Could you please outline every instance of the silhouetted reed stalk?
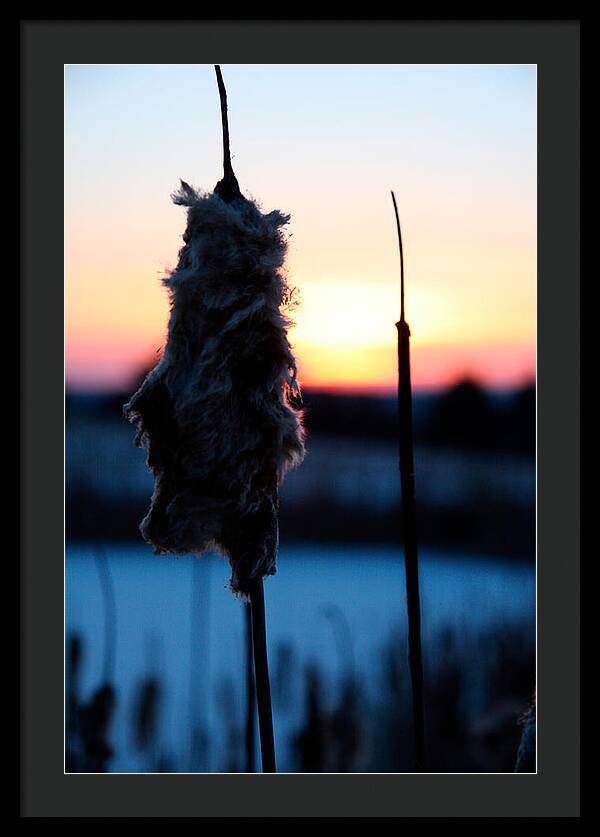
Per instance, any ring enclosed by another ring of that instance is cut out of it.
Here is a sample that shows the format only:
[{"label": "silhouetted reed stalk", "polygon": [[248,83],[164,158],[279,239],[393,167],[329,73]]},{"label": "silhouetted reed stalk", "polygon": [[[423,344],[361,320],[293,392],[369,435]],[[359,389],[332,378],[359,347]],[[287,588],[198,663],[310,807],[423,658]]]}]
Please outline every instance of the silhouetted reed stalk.
[{"label": "silhouetted reed stalk", "polygon": [[286,314],[294,295],[282,270],[288,245],[284,230],[290,218],[277,209],[265,215],[256,203],[242,196],[231,166],[226,92],[219,66],[215,66],[221,102],[224,175],[211,193],[203,193],[181,180],[179,189],[171,195],[174,204],[187,207],[187,222],[176,267],[161,279],[170,301],[166,344],[159,360],[124,407],[125,415],[137,426],[136,444],[147,449],[147,463],[155,478],[149,510],[140,525],[141,534],[157,554],[206,555],[215,549],[230,561],[230,591],[251,603],[254,662],[264,770],[275,770],[266,645],[262,576],[275,574],[278,551],[278,487],[287,472],[301,463],[305,450],[296,361],[288,337],[289,320]]},{"label": "silhouetted reed stalk", "polygon": [[410,368],[410,329],[405,317],[405,291],[403,249],[400,222],[395,196],[392,191],[392,197],[399,241],[401,280],[401,304],[400,319],[396,324],[398,335],[398,415],[399,459],[401,482],[403,537],[404,545],[408,622],[408,649],[412,688],[414,733],[415,769],[420,773],[424,768],[424,711],[422,654],[417,531],[416,526],[416,507],[412,413],[412,394]]},{"label": "silhouetted reed stalk", "polygon": [[76,703],[77,724],[82,746],[81,761],[76,772],[93,773],[105,772],[113,753],[112,748],[108,741],[110,725],[113,717],[116,701],[116,693],[112,684],[114,677],[117,637],[116,606],[114,586],[107,555],[101,544],[93,551],[102,593],[104,629],[104,641],[102,675],[101,685],[94,691],[90,700],[84,704]]},{"label": "silhouetted reed stalk", "polygon": [[226,90],[222,75],[221,70],[219,65],[214,65],[216,74],[220,100],[222,127],[223,149],[223,165],[224,177],[217,186],[219,195],[225,203],[230,203],[241,195],[239,185],[234,173],[231,162],[229,131],[228,119],[227,98]]},{"label": "silhouetted reed stalk", "polygon": [[340,669],[343,675],[345,670],[349,678],[353,680],[356,674],[356,670],[354,650],[351,631],[347,620],[343,612],[337,605],[331,604],[327,604],[322,609],[323,614],[330,623],[334,634],[334,638],[338,655],[340,662]]},{"label": "silhouetted reed stalk", "polygon": [[116,604],[114,586],[106,552],[103,546],[99,545],[94,554],[102,594],[103,608],[104,640],[104,648],[102,676],[103,682],[107,684],[113,681],[116,654],[117,626]]},{"label": "silhouetted reed stalk", "polygon": [[256,699],[254,676],[252,621],[251,604],[244,604],[244,626],[246,669],[246,709],[245,742],[246,758],[245,773],[255,773],[255,733]]},{"label": "silhouetted reed stalk", "polygon": [[263,773],[276,773],[276,766],[272,714],[267,649],[264,598],[264,591],[262,578],[257,578],[254,583],[250,596],[251,617],[256,694],[258,708],[259,726],[261,748],[262,768]]},{"label": "silhouetted reed stalk", "polygon": [[190,630],[190,766],[192,772],[207,770],[210,756],[206,731],[208,724],[208,705],[210,658],[209,650],[211,597],[210,592],[211,564],[210,560],[201,561],[193,558],[191,567]]},{"label": "silhouetted reed stalk", "polygon": [[[272,773],[276,772],[275,752],[267,652],[263,578],[258,576],[253,582],[249,596],[251,613],[252,653],[254,661],[254,678],[258,711],[262,764],[263,772]],[[228,204],[241,194],[231,163],[226,90],[219,65],[215,65],[221,108],[223,139],[223,162],[224,176],[218,185],[219,195]]]}]

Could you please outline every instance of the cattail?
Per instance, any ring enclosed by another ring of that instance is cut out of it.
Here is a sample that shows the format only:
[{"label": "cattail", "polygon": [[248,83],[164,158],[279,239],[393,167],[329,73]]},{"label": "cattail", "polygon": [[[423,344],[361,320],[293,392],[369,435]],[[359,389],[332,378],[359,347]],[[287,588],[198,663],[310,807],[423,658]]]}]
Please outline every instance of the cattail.
[{"label": "cattail", "polygon": [[398,234],[400,261],[400,319],[396,324],[398,335],[398,412],[399,462],[401,481],[401,494],[408,622],[408,649],[413,701],[413,719],[415,766],[417,773],[424,770],[424,696],[419,579],[418,545],[416,523],[416,507],[413,428],[412,419],[412,395],[410,361],[410,329],[405,317],[405,293],[403,248],[400,222],[395,195],[391,192]]},{"label": "cattail", "polygon": [[296,365],[286,333],[290,323],[284,314],[294,295],[281,271],[287,247],[283,230],[290,217],[277,210],[264,215],[256,203],[243,197],[231,165],[226,94],[220,70],[216,65],[223,127],[224,175],[211,194],[201,193],[183,181],[172,197],[175,204],[187,207],[187,225],[177,267],[163,279],[171,304],[167,341],[162,357],[124,409],[127,416],[138,425],[137,444],[146,446],[155,484],[150,508],[140,529],[156,553],[202,554],[213,548],[228,558],[232,569],[231,590],[252,603],[257,691],[260,669],[266,675],[266,663],[257,652],[256,643],[265,643],[257,633],[264,632],[262,577],[275,573],[278,544],[278,487],[288,469],[300,463],[305,453]]},{"label": "cattail", "polygon": [[522,731],[514,772],[519,773],[533,773],[536,769],[536,701],[535,694],[532,703],[520,720]]},{"label": "cattail", "polygon": [[252,620],[251,606],[244,605],[244,628],[246,669],[245,673],[246,697],[245,740],[245,756],[246,760],[245,773],[255,773],[255,728],[256,706],[256,693],[254,677],[254,666]]},{"label": "cattail", "polygon": [[203,553],[214,547],[228,557],[232,568],[231,588],[237,593],[248,596],[252,580],[274,573],[277,548],[277,488],[287,470],[301,461],[304,450],[300,415],[296,408],[298,389],[295,360],[287,338],[288,321],[282,311],[292,294],[281,271],[287,245],[281,230],[290,218],[277,210],[264,216],[255,203],[235,192],[227,175],[211,194],[202,194],[183,182],[173,197],[174,203],[188,207],[188,220],[177,268],[162,280],[170,295],[171,309],[167,341],[162,357],[124,409],[128,417],[138,424],[137,443],[147,446],[149,467],[154,471],[155,487],[150,510],[140,528],[157,553]]}]

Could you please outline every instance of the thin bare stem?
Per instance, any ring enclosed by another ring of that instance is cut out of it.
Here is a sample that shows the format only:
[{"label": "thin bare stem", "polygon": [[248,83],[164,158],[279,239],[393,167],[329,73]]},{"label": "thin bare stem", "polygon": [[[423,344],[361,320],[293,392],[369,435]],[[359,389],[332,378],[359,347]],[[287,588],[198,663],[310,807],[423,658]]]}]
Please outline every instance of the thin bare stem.
[{"label": "thin bare stem", "polygon": [[252,630],[252,616],[250,604],[244,604],[245,635],[246,645],[246,726],[245,735],[246,757],[246,773],[255,773],[255,739],[256,707],[256,694],[254,676],[253,641]]},{"label": "thin bare stem", "polygon": [[262,773],[276,773],[276,765],[271,702],[266,637],[264,594],[262,578],[258,578],[254,583],[250,594],[256,693],[258,710],[262,763]]},{"label": "thin bare stem", "polygon": [[223,163],[224,177],[233,172],[231,163],[228,119],[227,96],[220,65],[214,65],[217,78],[217,82],[219,91],[221,108],[223,145]]},{"label": "thin bare stem", "polygon": [[230,144],[228,118],[227,95],[220,65],[214,65],[216,74],[220,99],[223,143],[223,178],[219,182],[215,188],[215,192],[228,204],[237,198],[241,197],[239,185],[234,173],[231,162]]},{"label": "thin bare stem", "polygon": [[117,635],[117,617],[114,585],[107,556],[103,546],[99,545],[94,554],[102,592],[104,627],[104,646],[103,679],[104,683],[112,682],[115,664]]},{"label": "thin bare stem", "polygon": [[410,365],[410,328],[405,319],[403,252],[399,218],[394,193],[392,194],[399,239],[401,271],[401,316],[396,325],[398,333],[398,417],[399,463],[401,483],[403,540],[404,544],[408,622],[408,647],[413,703],[415,770],[420,773],[424,768],[424,695],[419,580],[418,547],[416,520],[416,506],[411,374]]},{"label": "thin bare stem", "polygon": [[394,193],[392,190],[391,193],[394,209],[396,221],[399,245],[400,261],[401,285],[401,306],[400,321],[405,322],[405,308],[404,303],[405,293],[404,272],[403,247],[401,229],[398,210]]}]

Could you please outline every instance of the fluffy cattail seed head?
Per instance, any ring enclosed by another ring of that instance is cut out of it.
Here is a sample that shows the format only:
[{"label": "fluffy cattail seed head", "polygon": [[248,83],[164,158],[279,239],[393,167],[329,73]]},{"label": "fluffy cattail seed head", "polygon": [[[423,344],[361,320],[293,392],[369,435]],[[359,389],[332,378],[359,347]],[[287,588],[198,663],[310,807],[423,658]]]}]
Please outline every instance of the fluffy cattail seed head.
[{"label": "fluffy cattail seed head", "polygon": [[295,360],[287,336],[286,307],[293,295],[281,271],[287,247],[283,231],[290,218],[278,211],[263,214],[255,203],[240,196],[227,203],[218,193],[202,194],[184,182],[173,196],[174,203],[187,207],[187,226],[177,268],[164,278],[171,305],[167,342],[162,357],[124,409],[129,419],[137,424],[137,444],[145,446],[156,483],[150,507],[140,529],[157,553],[201,553],[215,548],[229,558],[232,569],[231,588],[245,596],[253,579],[275,573],[278,540],[277,517],[277,490],[287,470],[301,462],[305,451]]}]

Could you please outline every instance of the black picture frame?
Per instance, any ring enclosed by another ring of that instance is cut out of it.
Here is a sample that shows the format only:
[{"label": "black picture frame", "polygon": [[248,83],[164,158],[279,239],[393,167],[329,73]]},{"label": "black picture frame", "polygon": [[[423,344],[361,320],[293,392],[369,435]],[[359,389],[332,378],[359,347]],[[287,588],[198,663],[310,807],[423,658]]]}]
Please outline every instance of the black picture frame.
[{"label": "black picture frame", "polygon": [[[384,817],[579,816],[579,121],[580,21],[39,21],[21,21],[21,314],[21,488],[21,816],[310,817]],[[201,63],[273,63],[277,62],[312,63],[536,63],[538,82],[538,767],[537,775],[275,775],[64,775],[63,723],[64,393],[63,288],[63,75],[66,63],[189,63],[192,58]]]}]

